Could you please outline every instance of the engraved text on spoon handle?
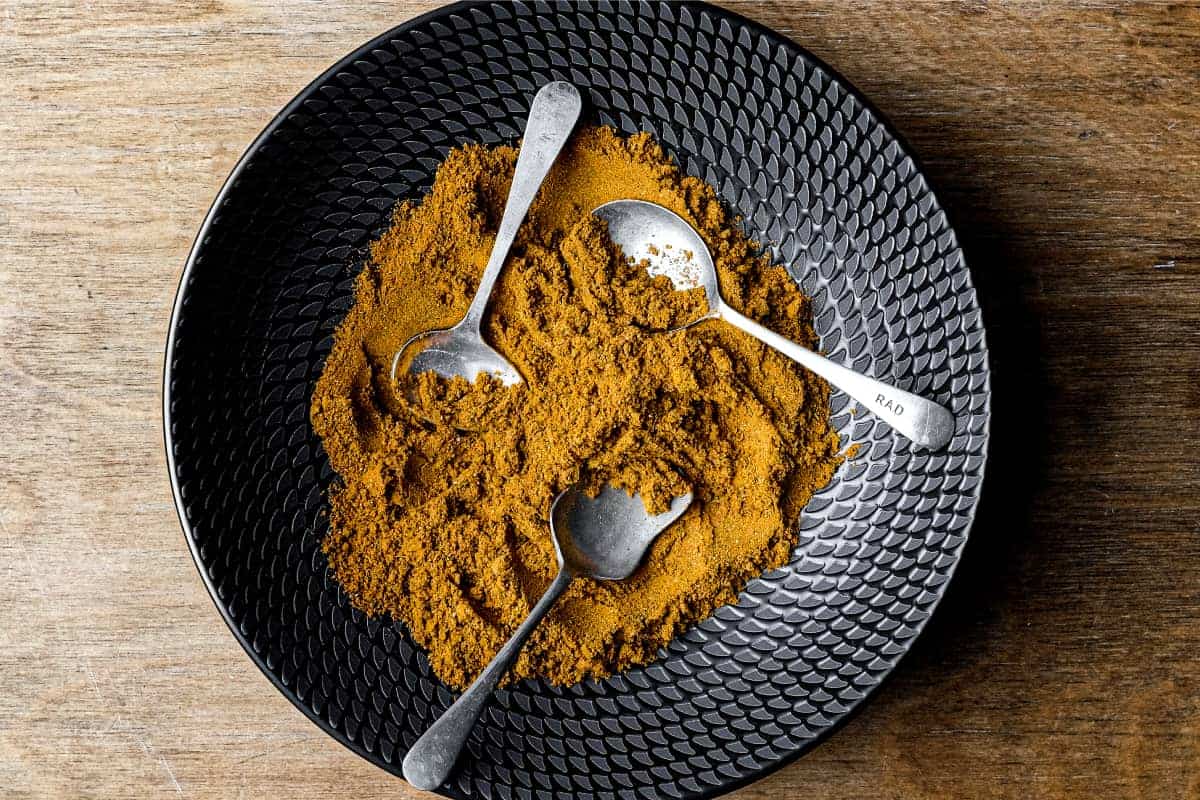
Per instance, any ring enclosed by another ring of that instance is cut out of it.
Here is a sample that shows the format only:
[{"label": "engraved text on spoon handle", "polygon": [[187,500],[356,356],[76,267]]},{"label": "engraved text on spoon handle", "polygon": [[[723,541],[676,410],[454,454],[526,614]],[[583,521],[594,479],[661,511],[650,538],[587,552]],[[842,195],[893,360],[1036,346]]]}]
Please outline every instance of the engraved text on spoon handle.
[{"label": "engraved text on spoon handle", "polygon": [[954,419],[950,411],[936,403],[845,367],[803,347],[761,325],[722,302],[719,309],[719,317],[772,347],[823,378],[852,397],[899,433],[920,446],[931,449],[941,449],[949,443],[954,433]]}]

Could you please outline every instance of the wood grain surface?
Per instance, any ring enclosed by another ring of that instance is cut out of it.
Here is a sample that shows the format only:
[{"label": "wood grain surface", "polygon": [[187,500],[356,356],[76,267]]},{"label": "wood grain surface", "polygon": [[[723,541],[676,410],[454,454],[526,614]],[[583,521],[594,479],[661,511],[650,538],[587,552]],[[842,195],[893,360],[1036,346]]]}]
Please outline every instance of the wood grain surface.
[{"label": "wood grain surface", "polygon": [[[1200,797],[1200,114],[1200,6],[1193,4],[820,2],[728,4],[810,48],[870,96],[912,144],[959,229],[981,295],[994,359],[994,444],[981,515],[950,593],[914,651],[866,709],[813,754],[736,794],[737,798]],[[284,2],[272,0],[2,0],[0,6],[0,792],[4,797],[415,798],[421,794],[336,745],[279,695],[244,654],[215,612],[188,555],[171,500],[161,436],[159,380],[171,303],[188,249],[207,207],[243,149],[281,106],[325,67],[368,38],[432,6],[425,2]]]}]

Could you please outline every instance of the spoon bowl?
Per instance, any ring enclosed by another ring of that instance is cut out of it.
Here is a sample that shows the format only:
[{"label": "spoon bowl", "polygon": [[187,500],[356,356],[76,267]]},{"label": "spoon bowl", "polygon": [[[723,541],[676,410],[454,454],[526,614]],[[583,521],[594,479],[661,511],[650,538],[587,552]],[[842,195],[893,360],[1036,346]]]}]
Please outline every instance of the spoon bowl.
[{"label": "spoon bowl", "polygon": [[487,699],[518,654],[528,637],[575,577],[589,577],[601,580],[617,580],[629,577],[639,566],[648,548],[658,535],[687,510],[692,500],[691,492],[673,499],[666,512],[654,516],[646,512],[642,499],[607,485],[593,499],[577,486],[558,494],[551,506],[550,525],[559,567],[557,575],[526,619],[469,688],[454,703],[416,742],[403,761],[402,768],[405,777],[415,788],[434,790],[448,778],[456,760]]},{"label": "spoon bowl", "polygon": [[852,397],[872,413],[886,422],[898,433],[922,447],[935,450],[944,448],[955,435],[955,419],[949,410],[934,402],[838,364],[778,334],[744,315],[726,303],[721,296],[715,264],[703,238],[686,220],[663,206],[651,202],[627,199],[610,202],[595,208],[593,214],[607,222],[610,237],[626,256],[648,264],[647,270],[653,275],[666,274],[677,290],[703,288],[709,306],[706,314],[675,329],[680,330],[707,319],[720,318],[765,343],[823,378]]},{"label": "spoon bowl", "polygon": [[522,381],[521,375],[511,363],[475,333],[460,324],[448,329],[440,329],[420,333],[410,338],[395,355],[392,365],[393,380],[404,374],[416,375],[429,370],[446,379],[460,376],[473,382],[476,376],[483,373],[491,374],[506,385],[514,385]]},{"label": "spoon bowl", "polygon": [[559,494],[551,508],[550,525],[560,568],[569,569],[572,574],[602,580],[623,580],[636,570],[650,545],[659,534],[688,508],[692,500],[690,493],[674,498],[668,510],[658,515],[647,514],[641,496],[631,496],[621,489],[606,485],[594,499],[575,489],[569,489]]},{"label": "spoon bowl", "polygon": [[707,314],[669,330],[681,330],[718,316],[721,300],[716,269],[706,244],[697,231],[679,215],[656,203],[638,200],[617,200],[597,207],[592,213],[607,222],[610,239],[620,247],[625,257],[646,265],[647,272],[653,276],[667,275],[676,290],[682,291],[703,288],[708,306]]}]

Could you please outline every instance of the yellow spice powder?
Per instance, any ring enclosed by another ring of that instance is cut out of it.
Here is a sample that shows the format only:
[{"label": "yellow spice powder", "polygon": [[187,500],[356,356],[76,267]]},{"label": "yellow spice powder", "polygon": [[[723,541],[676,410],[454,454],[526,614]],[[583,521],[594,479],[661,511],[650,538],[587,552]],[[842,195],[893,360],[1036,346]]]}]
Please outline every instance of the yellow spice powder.
[{"label": "yellow spice powder", "polygon": [[427,198],[398,205],[389,230],[373,246],[311,403],[312,421],[341,480],[331,492],[330,531],[323,545],[333,572],[356,606],[371,615],[388,614],[406,624],[441,679],[453,687],[467,686],[525,617],[557,570],[547,520],[550,501],[566,486],[611,483],[641,494],[653,512],[684,491],[694,491],[694,505],[653,544],[643,569],[622,583],[578,580],[532,636],[509,677],[541,676],[562,685],[647,662],[680,630],[732,600],[749,579],[787,562],[803,507],[841,463],[838,437],[829,425],[828,384],[719,320],[669,334],[664,330],[703,312],[703,296],[672,291],[669,282],[623,260],[590,210],[613,199],[634,198],[660,202],[700,230],[717,263],[723,294],[734,307],[800,344],[816,348],[810,303],[783,269],[761,257],[703,181],[683,175],[647,133],[622,137],[609,128],[579,130],[552,171],[517,238],[490,307],[484,334],[521,372],[526,382],[510,389],[485,378],[473,386],[421,377],[414,386],[399,387],[389,378],[392,356],[413,333],[454,324],[468,307],[493,243],[517,156],[512,147],[464,146],[449,153]]}]

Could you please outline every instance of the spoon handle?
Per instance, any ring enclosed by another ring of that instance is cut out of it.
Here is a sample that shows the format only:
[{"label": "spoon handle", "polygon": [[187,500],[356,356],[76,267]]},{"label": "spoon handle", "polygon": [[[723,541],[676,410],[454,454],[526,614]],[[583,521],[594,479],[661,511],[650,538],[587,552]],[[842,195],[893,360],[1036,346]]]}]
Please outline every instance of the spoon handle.
[{"label": "spoon handle", "polygon": [[768,329],[722,302],[718,314],[724,320],[777,350],[828,381],[849,395],[891,426],[897,432],[923,447],[936,450],[947,446],[954,434],[955,421],[951,412],[939,404],[844,367]]},{"label": "spoon handle", "polygon": [[464,319],[477,329],[482,320],[484,311],[516,235],[541,185],[568,138],[581,113],[582,101],[578,89],[569,82],[555,81],[542,86],[533,99],[506,204],[491,253],[475,296]]},{"label": "spoon handle", "polygon": [[403,760],[402,768],[405,779],[416,788],[432,791],[446,781],[469,734],[480,715],[484,705],[501,678],[518,655],[530,634],[570,584],[574,576],[567,568],[563,567],[521,625],[474,682],[451,706],[417,741]]}]

